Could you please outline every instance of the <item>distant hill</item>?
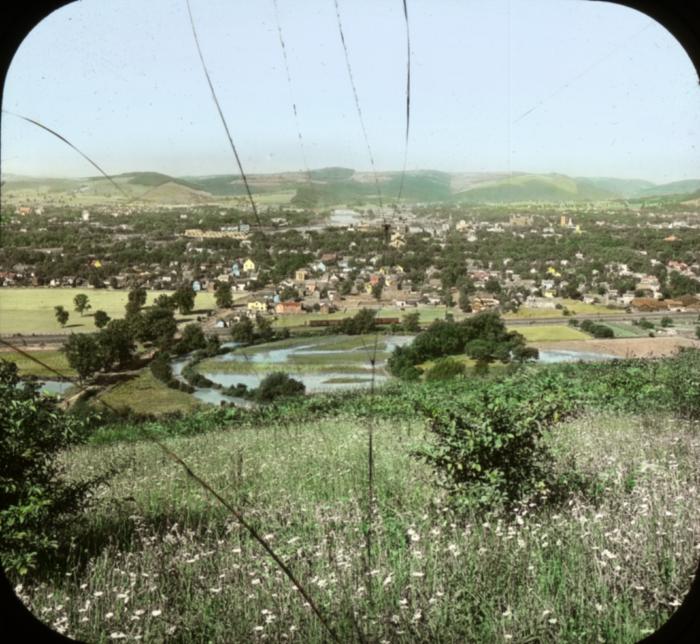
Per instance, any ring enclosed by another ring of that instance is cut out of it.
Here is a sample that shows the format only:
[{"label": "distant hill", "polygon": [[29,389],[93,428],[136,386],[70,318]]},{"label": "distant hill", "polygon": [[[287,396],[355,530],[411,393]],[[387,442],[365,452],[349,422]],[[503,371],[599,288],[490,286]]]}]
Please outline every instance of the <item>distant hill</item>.
[{"label": "distant hill", "polygon": [[592,182],[582,179],[574,179],[564,175],[554,174],[546,175],[522,174],[484,182],[475,183],[465,190],[461,191],[454,195],[455,199],[461,202],[481,203],[485,202],[500,203],[530,201],[545,202],[580,201],[596,201],[618,199],[620,195],[597,186]]},{"label": "distant hill", "polygon": [[652,188],[656,185],[648,180],[632,179],[624,179],[605,177],[577,177],[576,180],[582,180],[594,185],[599,188],[616,194],[623,198],[633,198],[646,189]]},{"label": "distant hill", "polygon": [[641,197],[648,197],[690,194],[696,191],[700,190],[700,178],[693,180],[678,181],[659,185],[655,185],[642,191],[634,196]]},{"label": "distant hill", "polygon": [[[404,177],[397,171],[368,172],[341,167],[326,167],[306,172],[302,171],[248,175],[247,180],[253,195],[264,199],[263,203],[326,207],[354,203],[378,203],[377,181],[384,204],[396,203],[400,190],[403,200],[415,203],[484,203],[503,204],[517,202],[586,202],[654,198],[678,200],[696,199],[700,186],[700,179],[657,185],[645,180],[608,177],[575,177],[554,173],[547,174],[491,172],[451,173],[429,170],[407,171]],[[203,204],[244,196],[246,192],[242,177],[234,174],[174,177],[158,172],[128,172],[111,177],[122,189],[117,191],[111,182],[100,176],[72,179],[31,177],[3,174],[3,194],[8,198],[17,201],[45,198],[66,199],[74,203],[82,197],[92,203],[102,199],[113,201],[125,199],[122,190],[131,200],[170,204]]]}]

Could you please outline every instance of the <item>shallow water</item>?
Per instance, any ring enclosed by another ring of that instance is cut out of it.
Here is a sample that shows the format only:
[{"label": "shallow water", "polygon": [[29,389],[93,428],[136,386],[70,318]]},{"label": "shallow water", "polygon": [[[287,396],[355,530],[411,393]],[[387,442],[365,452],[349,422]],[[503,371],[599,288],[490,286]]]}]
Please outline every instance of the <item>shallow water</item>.
[{"label": "shallow water", "polygon": [[[289,360],[292,355],[337,354],[341,363],[343,354],[372,351],[373,341],[369,340],[371,346],[348,349],[333,349],[322,342],[313,342],[296,346],[256,352],[246,356],[240,353],[233,352],[214,357],[215,362],[229,362],[272,363],[277,364],[292,377],[300,381],[305,385],[307,393],[329,392],[342,390],[367,388],[371,386],[372,379],[369,365],[366,373],[343,371],[341,366],[338,371],[318,372],[297,372]],[[599,361],[617,359],[614,355],[590,352],[559,350],[540,350],[539,363],[546,364],[582,361]],[[225,373],[200,371],[206,378],[225,387],[230,387],[243,384],[252,389],[259,386],[266,373]],[[226,395],[215,389],[209,388],[197,388],[193,394],[201,402],[218,405],[222,402],[231,403],[241,406],[253,406],[250,400]],[[384,352],[389,353],[399,346],[403,346],[411,342],[414,336],[406,335],[379,336],[385,345]],[[186,363],[191,359],[191,354],[171,360],[173,376],[183,382],[182,371]],[[381,369],[384,363],[376,363],[379,369],[374,378],[375,385],[380,385],[390,379]],[[328,382],[330,379],[357,379],[357,382]],[[230,342],[221,346],[236,347],[238,343]]]},{"label": "shallow water", "polygon": [[74,386],[72,382],[61,381],[55,380],[43,380],[39,381],[41,385],[40,389],[43,393],[47,393],[57,395],[63,395],[69,389]]},{"label": "shallow water", "polygon": [[565,362],[590,361],[602,361],[620,359],[616,355],[592,352],[561,350],[540,350],[538,362],[545,364],[549,364]]}]

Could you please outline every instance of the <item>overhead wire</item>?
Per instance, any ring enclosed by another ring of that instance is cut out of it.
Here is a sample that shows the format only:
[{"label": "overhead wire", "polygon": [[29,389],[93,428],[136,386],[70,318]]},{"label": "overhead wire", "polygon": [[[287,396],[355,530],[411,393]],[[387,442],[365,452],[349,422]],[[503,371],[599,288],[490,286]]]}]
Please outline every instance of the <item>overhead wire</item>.
[{"label": "overhead wire", "polygon": [[96,162],[64,136],[37,120],[5,109],[2,112],[23,120],[40,128],[48,132],[69,146],[78,153],[94,167],[123,195],[128,199],[131,197],[124,191],[122,187],[118,185],[110,175],[105,172]]},{"label": "overhead wire", "polygon": [[364,140],[367,150],[373,175],[380,208],[383,213],[383,203],[382,194],[377,173],[373,154],[367,131],[365,124],[357,89],[354,78],[350,61],[348,48],[345,38],[339,5],[339,0],[334,0],[337,22],[340,38],[344,53],[346,67],[354,99],[355,106]]},{"label": "overhead wire", "polygon": [[286,75],[291,104],[297,131],[297,136],[301,152],[303,162],[309,184],[312,184],[312,176],[307,160],[305,147],[300,124],[297,106],[294,96],[293,87],[286,45],[284,38],[279,12],[278,0],[273,0],[274,13],[278,34]]},{"label": "overhead wire", "polygon": [[411,52],[410,33],[407,0],[402,0],[406,32],[406,87],[405,96],[406,116],[405,135],[403,164],[398,194],[397,201],[401,200],[403,192],[407,164],[409,140],[410,122],[411,92]]},{"label": "overhead wire", "polygon": [[234,156],[254,215],[259,228],[262,230],[262,225],[251,189],[239,155],[220,104],[207,67],[201,48],[195,25],[193,16],[190,4],[190,0],[186,0],[187,7],[190,25],[203,71],[219,116]]}]

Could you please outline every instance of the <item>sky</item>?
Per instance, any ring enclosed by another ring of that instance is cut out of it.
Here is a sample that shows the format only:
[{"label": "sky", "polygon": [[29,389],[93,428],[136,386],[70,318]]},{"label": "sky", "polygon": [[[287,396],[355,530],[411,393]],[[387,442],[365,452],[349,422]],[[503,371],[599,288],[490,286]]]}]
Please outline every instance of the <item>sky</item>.
[{"label": "sky", "polygon": [[[625,7],[584,0],[408,0],[411,48],[411,122],[406,168],[464,172],[529,172],[647,179],[659,183],[700,177],[700,86],[692,63],[673,36],[647,16]],[[57,10],[38,25],[23,42],[11,64],[4,89],[2,108],[35,119],[63,135],[111,174],[133,171],[157,171],[177,176],[238,173],[236,164],[211,96],[194,43],[185,0],[83,0]],[[285,70],[273,0],[191,0],[192,12],[207,66],[246,173],[289,171],[334,166],[371,170],[340,40],[334,0],[276,0],[289,63],[290,83]],[[401,0],[338,0],[352,69],[368,137],[377,170],[401,170],[404,158],[406,61],[406,31]],[[97,173],[79,154],[42,129],[3,112],[1,132],[2,173],[47,176],[91,176]],[[291,108],[297,105],[298,127]]]}]

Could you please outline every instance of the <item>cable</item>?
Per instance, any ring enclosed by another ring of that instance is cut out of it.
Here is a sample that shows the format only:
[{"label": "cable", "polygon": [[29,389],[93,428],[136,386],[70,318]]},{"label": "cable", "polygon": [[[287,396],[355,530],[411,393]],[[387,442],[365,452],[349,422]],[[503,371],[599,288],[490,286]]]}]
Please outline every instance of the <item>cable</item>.
[{"label": "cable", "polygon": [[190,24],[198,53],[202,66],[212,97],[232,150],[238,167],[256,220],[259,227],[262,228],[262,226],[253,196],[237,150],[220,105],[212,82],[203,56],[196,30],[189,0],[186,0]]},{"label": "cable", "polygon": [[338,27],[345,58],[346,66],[354,98],[355,105],[364,139],[369,157],[380,207],[383,212],[383,201],[372,150],[365,125],[357,90],[355,83],[349,58],[349,54],[344,34],[339,6],[339,0],[334,0]]},{"label": "cable", "polygon": [[48,132],[65,143],[77,152],[102,174],[112,185],[128,199],[129,199],[129,195],[94,161],[66,138],[54,130],[34,119],[3,109],[1,112],[14,116],[32,124]]}]

